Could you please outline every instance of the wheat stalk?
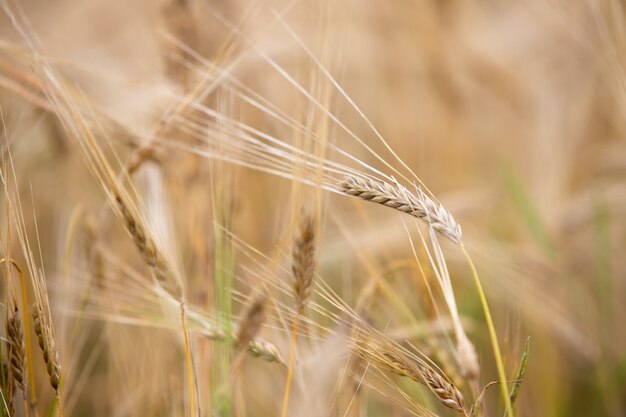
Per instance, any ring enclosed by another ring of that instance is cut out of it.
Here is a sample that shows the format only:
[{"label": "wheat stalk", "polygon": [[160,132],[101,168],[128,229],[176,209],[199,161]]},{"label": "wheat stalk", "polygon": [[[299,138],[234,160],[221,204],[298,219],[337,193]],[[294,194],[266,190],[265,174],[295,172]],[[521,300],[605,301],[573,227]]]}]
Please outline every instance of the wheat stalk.
[{"label": "wheat stalk", "polygon": [[347,176],[337,185],[343,193],[392,208],[420,219],[439,233],[457,244],[461,244],[462,234],[461,227],[450,213],[441,204],[436,202],[419,188],[413,193],[399,183],[391,184],[384,181],[352,176]]}]

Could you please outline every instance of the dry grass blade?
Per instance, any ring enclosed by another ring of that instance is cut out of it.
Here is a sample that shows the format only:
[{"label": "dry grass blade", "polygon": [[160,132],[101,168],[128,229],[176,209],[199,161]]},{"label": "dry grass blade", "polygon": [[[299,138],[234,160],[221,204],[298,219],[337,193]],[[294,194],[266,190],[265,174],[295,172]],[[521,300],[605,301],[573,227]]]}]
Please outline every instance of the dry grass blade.
[{"label": "dry grass blade", "polygon": [[346,194],[392,208],[420,219],[439,233],[457,244],[461,244],[462,234],[461,227],[446,209],[418,188],[412,193],[405,187],[399,184],[391,184],[386,182],[352,176],[347,176],[339,183],[339,189]]}]

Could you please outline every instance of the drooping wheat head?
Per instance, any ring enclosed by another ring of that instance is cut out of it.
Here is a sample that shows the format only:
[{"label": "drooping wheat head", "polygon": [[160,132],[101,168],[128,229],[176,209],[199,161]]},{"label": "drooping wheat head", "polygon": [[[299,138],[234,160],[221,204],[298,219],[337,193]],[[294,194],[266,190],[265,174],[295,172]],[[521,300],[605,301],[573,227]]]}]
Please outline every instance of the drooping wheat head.
[{"label": "drooping wheat head", "polygon": [[436,202],[418,187],[412,192],[400,184],[391,184],[381,180],[351,176],[346,176],[338,185],[339,189],[346,194],[392,208],[420,219],[439,233],[457,244],[461,244],[462,231],[460,226],[449,211],[444,208],[441,204]]},{"label": "drooping wheat head", "polygon": [[422,354],[417,356],[389,340],[383,335],[372,328],[362,323],[360,327],[353,332],[352,349],[354,354],[384,370],[400,376],[407,377],[429,388],[442,404],[461,413],[466,414],[464,398],[459,390],[444,373]]}]

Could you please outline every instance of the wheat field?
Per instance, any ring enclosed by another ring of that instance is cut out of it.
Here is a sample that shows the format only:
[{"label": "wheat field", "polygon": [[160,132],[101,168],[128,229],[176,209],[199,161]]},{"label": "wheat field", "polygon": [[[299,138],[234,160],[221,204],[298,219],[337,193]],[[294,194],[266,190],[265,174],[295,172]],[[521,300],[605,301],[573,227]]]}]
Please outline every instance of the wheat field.
[{"label": "wheat field", "polygon": [[619,0],[428,1],[186,0],[2,1],[0,27],[0,266],[1,280],[0,416],[360,417],[369,416],[616,416],[626,417],[626,14]]}]

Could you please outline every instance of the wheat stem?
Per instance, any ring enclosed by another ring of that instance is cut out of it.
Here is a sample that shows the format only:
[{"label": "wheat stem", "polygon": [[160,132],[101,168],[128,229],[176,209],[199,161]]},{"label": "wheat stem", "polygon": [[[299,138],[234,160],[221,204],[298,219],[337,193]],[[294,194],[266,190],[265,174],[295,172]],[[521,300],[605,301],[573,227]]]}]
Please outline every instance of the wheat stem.
[{"label": "wheat stem", "polygon": [[295,352],[297,340],[297,336],[299,324],[299,319],[300,315],[298,314],[295,318],[291,336],[290,352],[287,376],[285,386],[283,402],[282,406],[281,417],[286,417],[287,414],[288,404],[291,388],[291,384],[293,372],[294,363],[295,359]]},{"label": "wheat stem", "polygon": [[26,394],[24,394],[23,401],[24,413],[25,417],[29,417],[28,406],[28,400],[26,396]]},{"label": "wheat stem", "polygon": [[493,350],[500,382],[501,394],[504,400],[507,413],[509,417],[514,417],[508,388],[506,375],[496,332],[486,297],[484,292],[475,266],[471,258],[464,245],[461,243],[461,249],[470,267],[476,288],[478,293],[485,317],[488,329]]},{"label": "wheat stem", "polygon": [[65,416],[63,414],[61,400],[60,396],[57,391],[56,399],[57,401],[57,407],[59,414],[60,417],[61,417]]},{"label": "wheat stem", "polygon": [[184,336],[185,348],[185,356],[186,360],[187,372],[188,393],[189,399],[190,413],[191,417],[195,417],[195,406],[193,374],[193,369],[191,357],[191,351],[189,338],[189,334],[187,330],[185,315],[185,311],[184,304],[181,303],[181,324]]}]

